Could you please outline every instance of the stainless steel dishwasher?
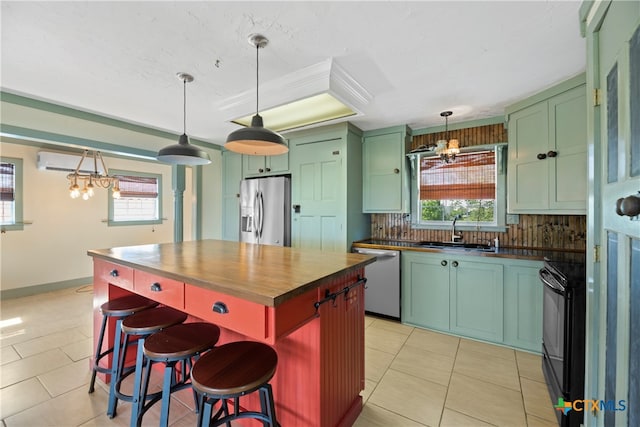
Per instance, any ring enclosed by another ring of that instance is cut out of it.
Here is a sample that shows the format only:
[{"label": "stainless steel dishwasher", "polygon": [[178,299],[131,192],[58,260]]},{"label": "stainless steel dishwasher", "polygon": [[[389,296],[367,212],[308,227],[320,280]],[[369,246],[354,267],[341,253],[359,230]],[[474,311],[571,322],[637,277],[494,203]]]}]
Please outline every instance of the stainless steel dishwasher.
[{"label": "stainless steel dishwasher", "polygon": [[355,247],[352,252],[376,256],[376,262],[370,264],[365,267],[365,277],[367,278],[365,296],[365,311],[369,313],[381,315],[396,319],[400,319],[400,251],[372,249]]}]

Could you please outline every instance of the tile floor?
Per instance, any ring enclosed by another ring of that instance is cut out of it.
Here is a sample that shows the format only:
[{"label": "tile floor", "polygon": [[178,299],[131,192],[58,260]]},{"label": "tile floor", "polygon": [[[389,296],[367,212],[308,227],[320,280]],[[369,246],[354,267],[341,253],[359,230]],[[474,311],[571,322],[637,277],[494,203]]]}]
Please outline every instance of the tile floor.
[{"label": "tile floor", "polygon": [[[441,334],[371,317],[366,317],[366,387],[363,393],[365,407],[355,425],[359,427],[378,426],[398,427],[425,426],[556,426],[555,415],[544,384],[538,356],[527,353]],[[92,287],[86,286],[16,299],[1,301],[0,416],[2,427],[25,426],[128,426],[129,405],[121,404],[117,418],[110,419],[104,415],[108,393],[101,382],[92,396],[87,393],[89,378],[89,358],[92,352]],[[173,398],[170,423],[172,427],[194,426],[195,420],[191,396],[186,389]],[[158,411],[152,411],[145,416],[145,425],[157,425]],[[22,323],[10,324],[11,319],[18,319]]]}]

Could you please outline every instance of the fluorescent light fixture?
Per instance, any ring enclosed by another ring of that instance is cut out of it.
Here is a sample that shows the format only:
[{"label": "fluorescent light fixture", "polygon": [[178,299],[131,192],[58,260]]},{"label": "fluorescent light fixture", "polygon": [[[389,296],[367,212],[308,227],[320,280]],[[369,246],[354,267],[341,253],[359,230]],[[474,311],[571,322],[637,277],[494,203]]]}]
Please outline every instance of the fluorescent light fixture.
[{"label": "fluorescent light fixture", "polygon": [[[260,102],[267,107],[259,109],[265,126],[277,132],[309,126],[316,124],[335,121],[349,117],[361,115],[361,109],[371,101],[372,96],[343,69],[330,58],[329,59],[260,85]],[[220,110],[225,111],[230,122],[249,127],[254,113],[255,91],[251,90],[224,100],[219,106]]]},{"label": "fluorescent light fixture", "polygon": [[[268,124],[268,128],[278,132],[302,127],[328,121],[352,116],[358,114],[352,108],[346,105],[329,93],[324,93],[259,112],[264,122]],[[231,122],[244,126],[249,126],[251,122],[252,114],[233,121]]]}]

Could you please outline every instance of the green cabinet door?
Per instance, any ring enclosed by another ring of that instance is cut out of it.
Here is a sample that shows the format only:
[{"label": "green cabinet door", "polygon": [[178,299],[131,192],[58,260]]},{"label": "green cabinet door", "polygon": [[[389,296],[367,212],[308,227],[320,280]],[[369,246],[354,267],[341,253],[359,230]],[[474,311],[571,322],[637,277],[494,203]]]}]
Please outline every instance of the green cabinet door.
[{"label": "green cabinet door", "polygon": [[228,151],[222,151],[222,230],[221,236],[223,240],[239,241],[240,196],[240,182],[242,179],[242,155]]},{"label": "green cabinet door", "polygon": [[508,132],[509,144],[508,184],[508,212],[525,212],[529,210],[543,210],[548,208],[549,192],[548,178],[549,174],[549,162],[536,158],[540,154],[546,154],[548,150],[548,111],[546,102],[540,102],[510,115]]},{"label": "green cabinet door", "polygon": [[414,325],[448,332],[450,328],[449,320],[450,294],[450,275],[448,262],[445,256],[437,256],[416,252],[403,251],[401,255],[402,267],[402,298],[401,312],[402,322]]},{"label": "green cabinet door", "polygon": [[542,320],[543,286],[538,277],[538,271],[542,266],[542,262],[534,261],[513,261],[505,266],[504,306],[505,304],[504,342],[508,345],[540,353],[542,346]]},{"label": "green cabinet door", "polygon": [[576,212],[586,213],[587,183],[587,168],[588,164],[587,153],[587,128],[586,91],[584,86],[580,86],[557,96],[549,100],[549,127],[551,148],[549,152],[556,155],[547,159],[551,168],[549,182],[550,193],[549,206],[550,210],[572,210]]},{"label": "green cabinet door", "polygon": [[401,129],[388,133],[376,134],[380,132],[365,132],[363,140],[363,213],[410,213],[409,196],[409,182],[407,160],[405,156],[409,133],[405,126]]},{"label": "green cabinet door", "polygon": [[242,172],[244,177],[255,176],[265,176],[281,174],[289,172],[289,153],[285,153],[277,156],[260,156],[244,155],[242,161]]},{"label": "green cabinet door", "polygon": [[573,78],[518,104],[507,108],[508,118],[509,151],[508,176],[508,212],[515,213],[556,214],[585,214],[587,193],[587,162],[586,89],[583,75]]},{"label": "green cabinet door", "polygon": [[503,338],[503,265],[496,262],[478,262],[470,260],[469,257],[452,257],[450,261],[451,276],[450,325],[451,332],[475,338],[483,339],[495,342],[502,342]]}]

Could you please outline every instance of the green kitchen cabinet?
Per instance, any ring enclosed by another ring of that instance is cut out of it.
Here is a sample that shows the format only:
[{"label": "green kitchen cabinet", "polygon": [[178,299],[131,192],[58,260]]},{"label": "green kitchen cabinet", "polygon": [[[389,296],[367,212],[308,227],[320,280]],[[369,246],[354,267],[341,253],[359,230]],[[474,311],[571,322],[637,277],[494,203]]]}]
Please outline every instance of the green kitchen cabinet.
[{"label": "green kitchen cabinet", "polygon": [[503,342],[503,265],[485,257],[449,257],[450,273],[450,332],[474,338],[482,339],[494,342]]},{"label": "green kitchen cabinet", "polygon": [[542,343],[543,286],[538,276],[538,272],[543,265],[542,261],[518,260],[505,260],[504,275],[504,314],[505,318],[504,343],[511,346],[541,353]]},{"label": "green kitchen cabinet", "polygon": [[244,177],[268,176],[273,175],[285,174],[289,172],[289,163],[290,153],[284,153],[284,154],[273,156],[263,156],[243,155],[242,164],[242,172]]},{"label": "green kitchen cabinet", "polygon": [[536,352],[541,352],[542,304],[542,285],[536,276],[542,265],[542,261],[520,260],[507,258],[478,256],[448,252],[432,253],[413,251],[403,251],[401,255],[402,276],[401,309],[402,322],[406,324]]},{"label": "green kitchen cabinet", "polygon": [[448,253],[429,253],[402,251],[402,321],[412,325],[425,327],[459,335],[496,342],[501,342],[503,338],[503,265],[489,258],[473,257]]},{"label": "green kitchen cabinet", "polygon": [[508,213],[553,214],[585,214],[587,193],[587,162],[586,91],[585,78],[583,74],[518,103],[507,108],[509,149],[508,174]]},{"label": "green kitchen cabinet", "polygon": [[401,255],[402,287],[401,297],[402,301],[401,308],[402,322],[447,332],[450,330],[450,269],[448,265],[440,265],[445,257],[428,255],[420,252],[403,251]]},{"label": "green kitchen cabinet", "polygon": [[370,217],[362,212],[362,132],[350,123],[342,123],[323,127],[294,132],[287,135],[290,139],[291,159],[292,246],[296,247],[326,251],[343,252],[349,251],[353,242],[368,237],[370,233]]},{"label": "green kitchen cabinet", "polygon": [[406,152],[410,144],[412,130],[407,126],[396,126],[396,127],[364,132],[363,141],[363,209],[364,213],[410,213],[410,179],[409,168],[407,163]]},{"label": "green kitchen cabinet", "polygon": [[226,150],[221,153],[222,159],[222,231],[221,236],[223,240],[239,241],[240,195],[240,182],[242,179],[242,155]]}]

